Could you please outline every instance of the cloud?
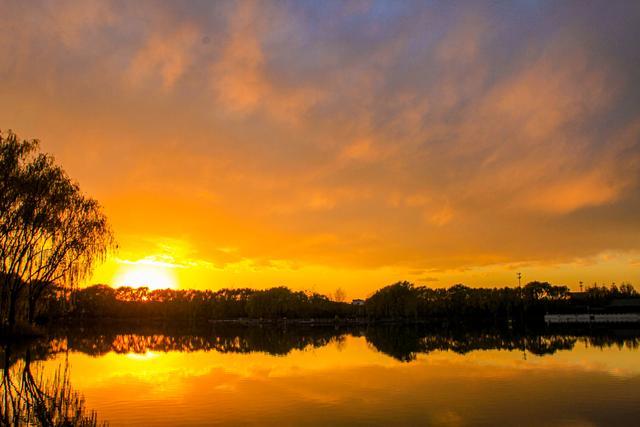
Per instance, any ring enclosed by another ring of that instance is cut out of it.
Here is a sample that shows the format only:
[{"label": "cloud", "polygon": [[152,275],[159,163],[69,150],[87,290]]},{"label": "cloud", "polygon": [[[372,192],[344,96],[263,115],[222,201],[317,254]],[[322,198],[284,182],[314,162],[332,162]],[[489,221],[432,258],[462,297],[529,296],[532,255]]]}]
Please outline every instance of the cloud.
[{"label": "cloud", "polygon": [[[605,8],[575,3],[473,3],[462,7],[445,3],[428,6],[409,2],[240,2],[176,6],[170,2],[142,3],[131,6],[117,2],[39,4],[2,2],[12,20],[0,29],[1,117],[23,137],[39,137],[81,184],[104,203],[120,234],[163,235],[190,242],[194,252],[177,256],[220,265],[265,265],[275,259],[293,265],[322,265],[335,271],[377,269],[471,272],[492,265],[545,266],[589,258],[603,252],[639,250],[637,212],[640,207],[640,120],[638,68],[639,7],[622,3]],[[145,258],[141,244],[128,259]]]},{"label": "cloud", "polygon": [[559,183],[550,185],[538,190],[534,194],[530,194],[526,201],[532,208],[553,213],[561,214],[568,213],[577,209],[592,206],[596,206],[612,202],[618,197],[620,190],[620,184],[608,182],[596,173],[585,175],[572,177]]},{"label": "cloud", "polygon": [[233,113],[244,115],[257,111],[265,112],[280,121],[294,122],[319,100],[323,93],[313,87],[294,87],[278,86],[268,77],[265,54],[257,30],[260,26],[261,9],[256,2],[238,2],[236,10],[230,18],[230,32],[220,57],[211,68],[211,83],[218,101],[223,108]]},{"label": "cloud", "polygon": [[193,53],[194,45],[201,41],[198,31],[193,27],[185,25],[183,27],[167,34],[152,34],[143,47],[137,52],[130,65],[129,74],[134,83],[139,83],[144,79],[159,75],[163,89],[170,89],[194,62]]}]

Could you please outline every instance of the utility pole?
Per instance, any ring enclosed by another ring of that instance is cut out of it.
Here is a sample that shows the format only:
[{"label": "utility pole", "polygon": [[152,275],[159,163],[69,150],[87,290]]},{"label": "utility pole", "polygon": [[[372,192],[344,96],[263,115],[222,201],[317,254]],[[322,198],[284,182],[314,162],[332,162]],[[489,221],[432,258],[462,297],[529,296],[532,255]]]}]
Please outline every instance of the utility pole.
[{"label": "utility pole", "polygon": [[579,281],[579,284],[580,292],[583,292],[583,281]]},{"label": "utility pole", "polygon": [[521,285],[522,272],[518,272],[517,274],[519,290],[520,297],[521,311],[522,324],[525,329],[525,332],[523,338],[523,359],[526,360],[526,353],[527,347],[526,332],[525,317],[523,295],[523,291]]}]

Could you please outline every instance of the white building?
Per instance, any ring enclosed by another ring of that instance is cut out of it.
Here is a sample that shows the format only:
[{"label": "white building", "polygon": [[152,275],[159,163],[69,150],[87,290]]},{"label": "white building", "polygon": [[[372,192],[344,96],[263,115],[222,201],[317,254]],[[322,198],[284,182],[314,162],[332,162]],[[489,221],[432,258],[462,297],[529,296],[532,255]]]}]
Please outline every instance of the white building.
[{"label": "white building", "polygon": [[636,323],[640,322],[640,314],[634,313],[627,314],[548,314],[544,316],[545,323]]}]

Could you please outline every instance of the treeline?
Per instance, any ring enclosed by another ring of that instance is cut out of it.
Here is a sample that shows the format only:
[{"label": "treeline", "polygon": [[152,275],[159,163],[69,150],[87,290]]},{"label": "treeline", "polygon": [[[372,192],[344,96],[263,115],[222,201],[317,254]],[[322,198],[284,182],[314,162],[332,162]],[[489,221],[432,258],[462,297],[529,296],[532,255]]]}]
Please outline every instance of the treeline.
[{"label": "treeline", "polygon": [[379,290],[366,300],[365,306],[367,316],[376,319],[428,319],[433,318],[454,320],[459,319],[494,319],[540,317],[549,312],[571,312],[582,311],[592,308],[605,308],[615,300],[623,298],[637,298],[638,294],[631,284],[625,283],[620,286],[592,285],[583,292],[570,292],[568,287],[553,285],[547,282],[533,281],[522,287],[486,288],[471,288],[460,284],[447,288],[431,288],[423,286],[415,286],[408,282],[400,282]]},{"label": "treeline", "polygon": [[[137,319],[141,321],[159,320],[180,322],[201,323],[214,320],[249,319],[260,321],[291,319],[357,320],[361,322],[386,321],[422,322],[437,321],[455,322],[473,320],[487,323],[508,320],[519,322],[533,320],[539,321],[545,313],[579,312],[603,310],[618,299],[636,299],[640,305],[639,295],[630,284],[587,287],[584,292],[570,292],[566,286],[559,286],[544,282],[531,282],[523,287],[485,288],[472,288],[462,285],[456,285],[449,288],[430,288],[405,282],[399,282],[376,291],[360,305],[335,300],[317,293],[290,290],[285,287],[257,290],[247,288],[214,290],[151,290],[145,287],[137,288],[126,287],[114,288],[102,284],[73,290],[51,285],[36,306],[36,319],[41,323],[56,322],[61,319],[74,320]],[[15,303],[24,319],[28,319],[28,292]]]},{"label": "treeline", "polygon": [[145,287],[137,288],[123,287],[115,289],[105,285],[98,285],[74,291],[71,297],[73,308],[70,315],[82,318],[150,318],[173,319],[189,321],[235,319],[247,318],[254,319],[298,319],[347,317],[357,314],[349,303],[333,301],[326,296],[315,293],[291,290],[284,287],[278,287],[265,290],[255,290],[246,288],[234,289],[224,289],[216,291],[206,290],[173,290],[169,289],[151,290]]}]

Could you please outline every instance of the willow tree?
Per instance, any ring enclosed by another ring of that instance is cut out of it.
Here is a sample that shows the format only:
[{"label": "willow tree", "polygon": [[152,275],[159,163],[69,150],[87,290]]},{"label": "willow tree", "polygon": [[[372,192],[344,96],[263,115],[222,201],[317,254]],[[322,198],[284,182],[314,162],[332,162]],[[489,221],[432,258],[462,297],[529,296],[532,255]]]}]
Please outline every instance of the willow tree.
[{"label": "willow tree", "polygon": [[72,286],[90,273],[96,262],[103,260],[113,244],[112,234],[106,217],[97,201],[84,195],[79,187],[49,155],[39,152],[38,140],[21,140],[10,130],[6,135],[0,134],[0,287],[0,315],[3,325],[13,328],[18,315],[26,317],[31,324],[37,315],[38,304],[46,290],[55,285]]}]

